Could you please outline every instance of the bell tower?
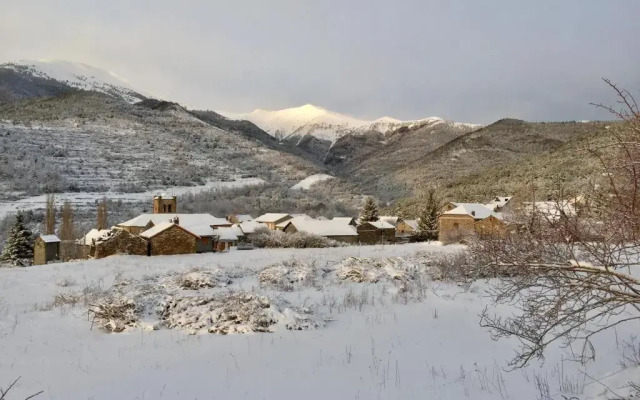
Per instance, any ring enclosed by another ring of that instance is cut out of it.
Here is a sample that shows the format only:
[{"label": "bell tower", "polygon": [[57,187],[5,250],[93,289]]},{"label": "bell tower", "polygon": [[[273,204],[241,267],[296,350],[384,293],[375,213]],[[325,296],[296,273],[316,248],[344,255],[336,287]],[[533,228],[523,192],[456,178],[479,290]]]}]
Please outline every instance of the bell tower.
[{"label": "bell tower", "polygon": [[174,196],[166,196],[160,195],[158,196],[154,196],[153,201],[153,213],[156,214],[173,213],[177,213],[177,196],[173,195]]}]

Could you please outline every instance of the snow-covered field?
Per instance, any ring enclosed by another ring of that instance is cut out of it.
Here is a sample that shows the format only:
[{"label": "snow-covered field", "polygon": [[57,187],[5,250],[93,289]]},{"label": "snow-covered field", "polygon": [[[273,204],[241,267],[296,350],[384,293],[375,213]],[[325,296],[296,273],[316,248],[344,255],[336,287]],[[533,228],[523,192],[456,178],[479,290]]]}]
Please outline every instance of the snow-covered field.
[{"label": "snow-covered field", "polygon": [[325,174],[315,174],[307,177],[291,187],[291,189],[298,190],[309,190],[311,186],[312,186],[316,183],[335,178],[333,176]]},{"label": "snow-covered field", "polygon": [[[596,339],[596,361],[584,366],[572,363],[567,349],[552,348],[543,364],[536,363],[522,370],[505,371],[506,362],[514,355],[515,341],[492,341],[488,332],[478,325],[478,314],[491,300],[484,294],[489,282],[477,281],[467,290],[453,283],[438,281],[433,260],[462,251],[462,247],[430,244],[315,249],[263,249],[215,254],[155,257],[118,256],[100,260],[0,270],[0,387],[5,387],[17,377],[22,377],[7,399],[20,399],[44,389],[41,399],[485,399],[563,399],[562,395],[575,399],[612,398],[603,385],[615,390],[630,378],[640,375],[639,369],[620,369],[622,346],[638,326],[621,327]],[[108,298],[128,299],[138,314],[122,333],[106,333],[87,311]],[[248,332],[223,335],[206,332]],[[590,377],[605,380],[596,384]],[[507,307],[496,312],[511,312]]]},{"label": "snow-covered field", "polygon": [[[237,178],[232,181],[210,181],[203,185],[191,186],[176,186],[163,188],[155,190],[136,193],[100,192],[77,192],[56,194],[56,205],[60,206],[67,200],[71,202],[76,208],[82,208],[84,207],[95,208],[96,202],[106,197],[110,200],[115,201],[119,200],[126,203],[135,202],[150,202],[153,196],[160,194],[183,196],[190,194],[195,194],[203,191],[228,189],[254,185],[259,185],[265,182],[260,178]],[[7,214],[19,211],[44,209],[46,205],[46,195],[38,195],[14,201],[0,201],[0,219],[4,218]]]}]

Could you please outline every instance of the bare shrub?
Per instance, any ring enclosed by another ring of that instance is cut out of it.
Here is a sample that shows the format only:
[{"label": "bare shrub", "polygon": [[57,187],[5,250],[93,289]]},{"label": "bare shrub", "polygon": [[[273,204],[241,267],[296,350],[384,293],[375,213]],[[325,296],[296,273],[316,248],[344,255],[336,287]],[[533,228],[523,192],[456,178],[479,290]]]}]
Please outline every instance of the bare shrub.
[{"label": "bare shrub", "polygon": [[620,324],[640,320],[640,281],[637,274],[640,251],[640,114],[637,104],[629,92],[619,89],[609,81],[604,80],[616,92],[621,110],[602,106],[621,119],[622,123],[607,127],[603,133],[607,142],[589,151],[601,161],[603,182],[595,182],[584,190],[584,195],[575,201],[577,212],[566,212],[566,200],[559,194],[554,211],[544,214],[532,212],[527,220],[521,221],[516,230],[501,237],[481,240],[472,245],[472,250],[481,270],[514,271],[512,276],[501,279],[493,291],[496,302],[509,304],[517,308],[515,315],[503,317],[490,314],[486,308],[481,317],[481,325],[490,328],[493,338],[512,337],[519,339],[521,346],[511,365],[520,368],[534,358],[541,358],[548,345],[559,341],[566,345],[579,342],[577,358],[581,361],[595,358],[595,349],[591,342],[592,336]]},{"label": "bare shrub", "polygon": [[312,285],[315,277],[316,271],[315,265],[306,264],[294,259],[282,262],[265,267],[258,275],[258,280],[261,286],[269,286],[277,288],[284,291],[291,291],[297,286],[308,285]]},{"label": "bare shrub", "polygon": [[114,296],[109,296],[93,304],[89,310],[89,314],[92,315],[92,327],[95,323],[99,328],[109,332],[123,332],[126,328],[136,326],[138,321],[138,316],[136,313],[136,306],[133,300],[124,297]]},{"label": "bare shrub", "polygon": [[274,231],[263,228],[255,231],[250,238],[250,242],[255,246],[261,248],[323,248],[344,246],[344,243],[339,242],[320,236],[310,234],[303,232],[289,233],[285,233],[281,231]]},{"label": "bare shrub", "polygon": [[622,356],[622,360],[620,363],[621,367],[625,368],[630,367],[636,367],[640,366],[640,341],[638,341],[637,337],[633,336],[629,340],[622,343],[622,348],[623,352]]},{"label": "bare shrub", "polygon": [[181,328],[192,334],[203,332],[222,334],[256,332],[270,332],[270,326],[277,322],[269,300],[264,297],[242,292],[237,293],[221,294],[203,297],[174,297],[161,304],[160,316],[166,326],[170,328]]}]

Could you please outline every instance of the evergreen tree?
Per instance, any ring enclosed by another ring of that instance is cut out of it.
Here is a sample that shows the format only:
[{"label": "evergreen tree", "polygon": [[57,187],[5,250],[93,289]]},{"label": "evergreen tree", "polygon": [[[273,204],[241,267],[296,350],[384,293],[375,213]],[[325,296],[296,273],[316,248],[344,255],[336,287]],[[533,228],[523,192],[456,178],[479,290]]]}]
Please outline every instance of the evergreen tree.
[{"label": "evergreen tree", "polygon": [[437,240],[438,236],[438,218],[441,208],[439,200],[436,197],[434,188],[428,191],[419,217],[418,226],[419,231],[418,236],[425,240]]},{"label": "evergreen tree", "polygon": [[33,256],[33,239],[31,231],[24,226],[23,216],[19,213],[16,217],[16,221],[10,231],[2,253],[0,255],[0,259],[16,266],[25,266],[31,264]]},{"label": "evergreen tree", "polygon": [[359,219],[363,222],[376,221],[379,219],[378,208],[373,198],[371,197],[367,197]]}]

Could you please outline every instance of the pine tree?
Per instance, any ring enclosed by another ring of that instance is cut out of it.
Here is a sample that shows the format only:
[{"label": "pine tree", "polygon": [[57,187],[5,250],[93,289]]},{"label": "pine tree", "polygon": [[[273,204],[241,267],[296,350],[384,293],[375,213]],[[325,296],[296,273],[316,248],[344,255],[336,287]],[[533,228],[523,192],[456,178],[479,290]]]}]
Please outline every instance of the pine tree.
[{"label": "pine tree", "polygon": [[367,197],[360,216],[360,220],[363,222],[376,221],[379,219],[378,215],[378,208],[373,198],[371,197]]},{"label": "pine tree", "polygon": [[436,197],[434,189],[429,189],[420,214],[418,225],[418,235],[421,239],[428,240],[437,240],[438,236],[438,218],[440,211],[440,202]]},{"label": "pine tree", "polygon": [[16,221],[10,231],[2,253],[0,255],[0,259],[16,266],[25,266],[31,264],[33,256],[33,239],[31,231],[24,226],[23,216],[19,213],[16,217]]}]

